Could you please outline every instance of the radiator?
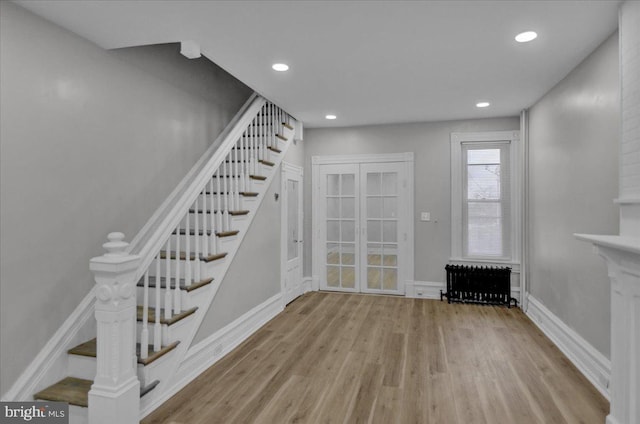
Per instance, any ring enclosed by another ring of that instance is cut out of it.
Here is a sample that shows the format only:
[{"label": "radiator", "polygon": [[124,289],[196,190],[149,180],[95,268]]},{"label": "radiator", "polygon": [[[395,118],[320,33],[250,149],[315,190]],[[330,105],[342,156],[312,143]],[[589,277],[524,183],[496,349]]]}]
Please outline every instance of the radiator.
[{"label": "radiator", "polygon": [[447,283],[446,292],[441,291],[441,301],[445,296],[449,302],[476,303],[498,305],[507,305],[509,308],[513,302],[517,308],[518,301],[514,298],[510,296],[511,277],[511,268],[507,267],[500,268],[494,267],[484,267],[457,265],[447,265],[445,268],[447,275]]}]

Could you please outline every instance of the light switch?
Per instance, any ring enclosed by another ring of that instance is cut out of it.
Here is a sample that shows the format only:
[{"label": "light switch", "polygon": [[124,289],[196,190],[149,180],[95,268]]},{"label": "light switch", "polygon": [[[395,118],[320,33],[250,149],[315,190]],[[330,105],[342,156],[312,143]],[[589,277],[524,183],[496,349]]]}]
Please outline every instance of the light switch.
[{"label": "light switch", "polygon": [[428,212],[422,212],[421,215],[421,221],[429,221],[431,220],[430,213]]}]

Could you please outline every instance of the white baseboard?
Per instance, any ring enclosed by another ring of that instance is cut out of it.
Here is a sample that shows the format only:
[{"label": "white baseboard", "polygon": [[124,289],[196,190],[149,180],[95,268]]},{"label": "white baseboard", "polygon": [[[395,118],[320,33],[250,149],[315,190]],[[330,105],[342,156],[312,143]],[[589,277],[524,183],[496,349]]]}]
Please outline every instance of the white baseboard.
[{"label": "white baseboard", "polygon": [[[442,282],[411,281],[406,281],[405,284],[405,296],[411,298],[420,298],[440,300],[440,291],[446,292],[446,283]],[[520,287],[511,287],[511,296],[520,302]]]},{"label": "white baseboard", "polygon": [[190,347],[178,369],[173,386],[165,389],[161,395],[148,404],[144,406],[141,412],[141,419],[153,411],[192,381],[208,368],[234,349],[265,324],[283,310],[281,300],[282,294],[278,293],[244,314],[229,324],[195,345]]},{"label": "white baseboard", "polygon": [[548,309],[537,299],[527,293],[528,306],[526,314],[554,344],[558,347],[605,398],[609,399],[608,387],[611,374],[611,362],[576,332],[569,327]]},{"label": "white baseboard", "polygon": [[2,396],[1,401],[31,401],[35,393],[49,385],[65,377],[67,366],[67,350],[75,344],[85,340],[77,340],[82,336],[81,331],[94,315],[95,295],[95,285],[77,307],[48,341],[31,363],[9,390]]},{"label": "white baseboard", "polygon": [[302,290],[303,294],[311,291],[315,291],[313,289],[313,278],[311,277],[304,277],[302,281]]}]

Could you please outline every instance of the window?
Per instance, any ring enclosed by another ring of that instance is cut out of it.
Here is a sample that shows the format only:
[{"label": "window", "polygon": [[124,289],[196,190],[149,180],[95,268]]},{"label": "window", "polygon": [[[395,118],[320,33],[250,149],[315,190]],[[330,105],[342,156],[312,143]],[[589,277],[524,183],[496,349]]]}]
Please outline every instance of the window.
[{"label": "window", "polygon": [[466,259],[491,262],[518,261],[517,225],[516,178],[513,178],[516,163],[518,132],[501,132],[499,133],[452,133],[452,139],[452,259],[458,260]]}]

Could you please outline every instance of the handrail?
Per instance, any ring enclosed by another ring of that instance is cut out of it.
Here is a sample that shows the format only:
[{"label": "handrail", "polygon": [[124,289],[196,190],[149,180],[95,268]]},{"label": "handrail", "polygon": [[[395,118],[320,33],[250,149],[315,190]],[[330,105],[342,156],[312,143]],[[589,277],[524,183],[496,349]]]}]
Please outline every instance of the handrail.
[{"label": "handrail", "polygon": [[[208,181],[218,168],[225,158],[227,154],[266,102],[264,98],[254,93],[236,116],[212,144],[207,151],[161,206],[133,240],[127,252],[141,257],[141,261],[136,271],[135,282],[140,279],[153,260],[156,253],[161,250],[163,245],[186,213]],[[152,228],[153,224],[159,220],[163,216],[159,224]]]}]

